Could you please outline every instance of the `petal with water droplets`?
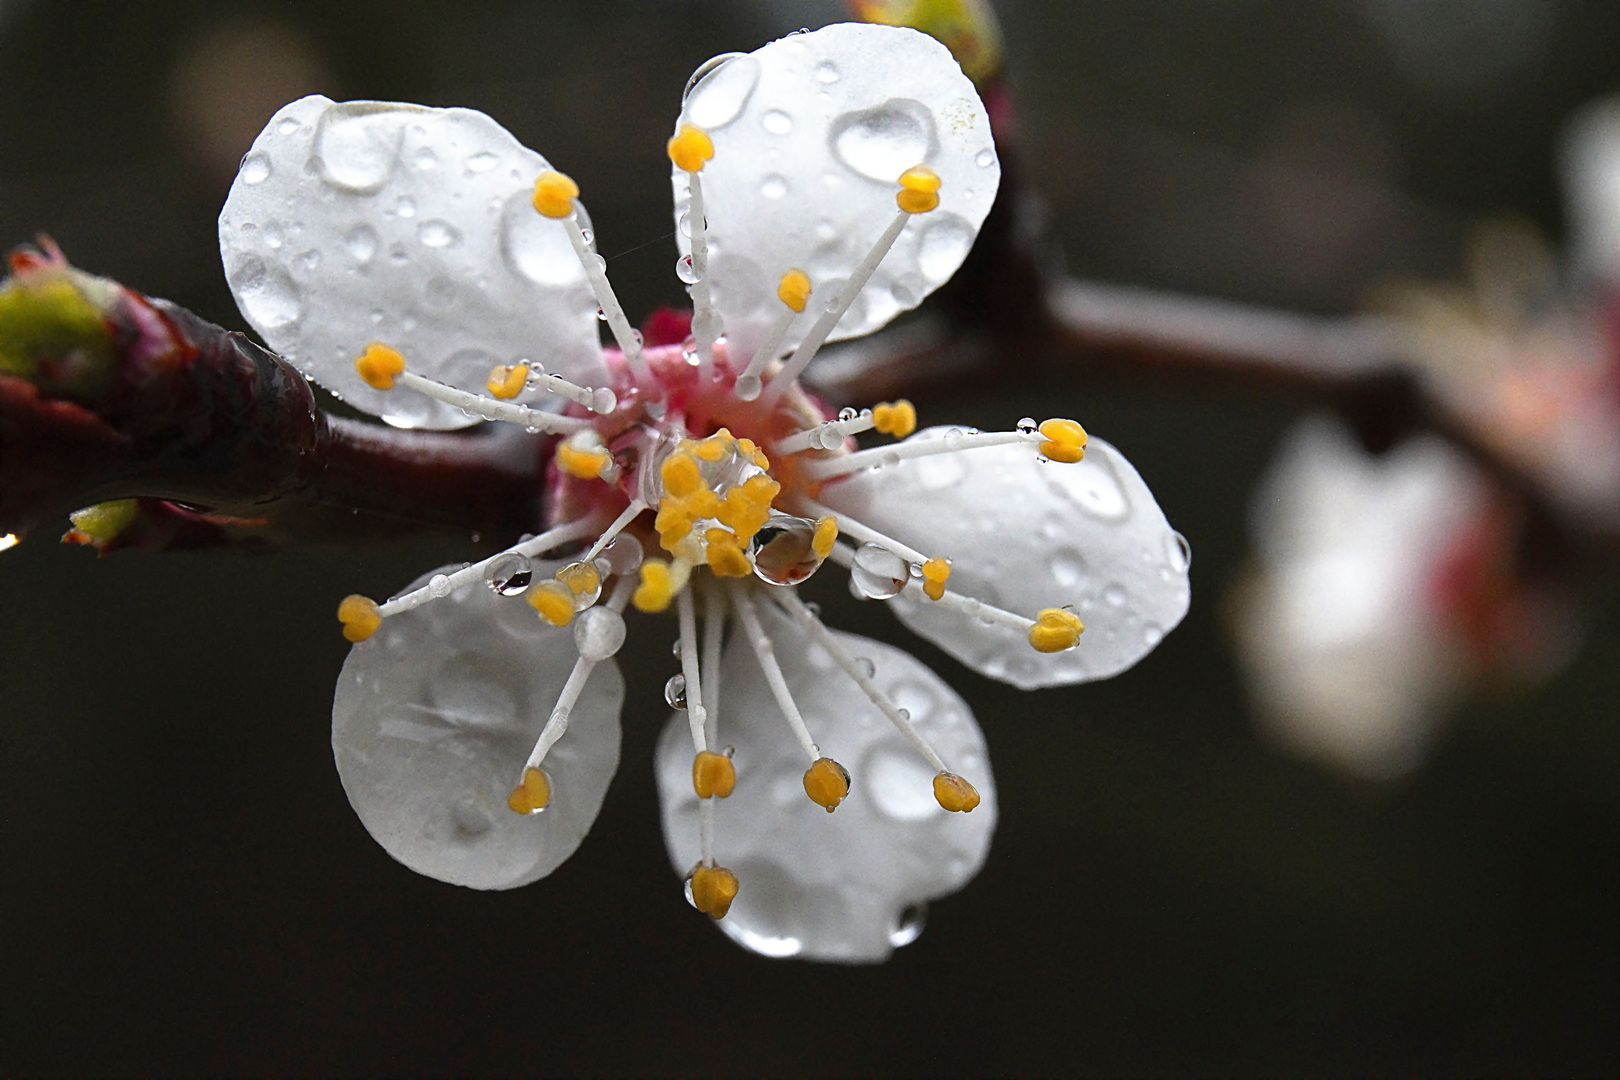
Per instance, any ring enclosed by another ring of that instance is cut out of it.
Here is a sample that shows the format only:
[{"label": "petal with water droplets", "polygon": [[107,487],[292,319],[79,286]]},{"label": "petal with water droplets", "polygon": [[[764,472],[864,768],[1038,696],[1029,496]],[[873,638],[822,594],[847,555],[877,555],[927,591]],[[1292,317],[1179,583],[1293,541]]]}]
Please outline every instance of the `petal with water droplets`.
[{"label": "petal with water droplets", "polygon": [[353,647],[340,675],[333,707],[333,750],[345,791],[369,833],[396,859],[420,873],[446,882],[482,889],[508,889],[545,877],[575,851],[594,821],[618,762],[623,681],[612,660],[597,665],[573,711],[569,730],[545,758],[552,781],[552,802],[542,813],[523,817],[508,809],[507,799],[573,665],[572,632],[541,623],[527,603],[476,585],[386,620],[372,637]]},{"label": "petal with water droplets", "polygon": [[[952,560],[948,590],[1033,618],[1041,609],[1070,606],[1087,626],[1075,649],[1041,655],[1017,629],[952,612],[910,589],[891,602],[901,621],[975,670],[1025,689],[1102,679],[1124,671],[1148,653],[1182,619],[1190,601],[1186,542],[1171,529],[1148,487],[1124,456],[1103,440],[1091,438],[1081,463],[1040,462],[1030,445],[1002,445],[908,459],[828,484],[821,497],[828,506],[929,555]],[[947,438],[948,429],[934,428],[917,433],[909,441]]]},{"label": "petal with water droplets", "polygon": [[243,314],[269,345],[309,376],[360,408],[405,427],[455,428],[475,422],[460,411],[412,392],[373,390],[358,377],[352,362],[374,341],[401,351],[414,372],[480,393],[492,366],[528,358],[576,381],[595,384],[605,380],[593,295],[560,223],[539,217],[529,202],[534,179],[550,165],[481,112],[378,102],[335,103],[313,95],[287,105],[272,118],[243,162],[220,216],[219,233],[226,275]]}]

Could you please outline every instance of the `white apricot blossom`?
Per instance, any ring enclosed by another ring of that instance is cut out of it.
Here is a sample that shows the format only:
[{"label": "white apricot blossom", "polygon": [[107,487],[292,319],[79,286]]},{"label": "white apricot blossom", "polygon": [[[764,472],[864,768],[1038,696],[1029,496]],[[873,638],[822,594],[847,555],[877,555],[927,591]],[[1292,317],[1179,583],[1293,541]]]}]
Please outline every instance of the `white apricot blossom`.
[{"label": "white apricot blossom", "polygon": [[[961,887],[984,861],[997,809],[987,750],[971,711],[938,676],[892,646],[829,630],[794,588],[830,560],[847,568],[858,595],[891,604],[906,623],[982,673],[1030,688],[1104,677],[1132,665],[1181,619],[1188,602],[1187,551],[1126,459],[1069,419],[1023,420],[1004,431],[916,430],[915,410],[905,400],[831,412],[798,379],[825,342],[872,331],[919,302],[961,265],[995,198],[1000,170],[984,105],[945,47],[915,30],[840,24],[711,61],[694,76],[670,141],[681,277],[693,300],[692,335],[684,345],[645,347],[614,296],[574,182],[479,112],[305,97],[276,114],[248,154],[219,221],[225,270],[243,313],[270,345],[319,383],[395,425],[450,428],[493,419],[556,436],[546,484],[547,530],[474,565],[445,568],[383,603],[349,596],[338,611],[352,649],[334,701],[333,746],[347,793],[365,825],[391,855],[425,875],[477,888],[510,888],[544,876],[572,852],[589,828],[617,762],[624,609],[676,614],[679,668],[663,688],[676,713],[659,744],[657,769],[669,850],[691,901],[744,945],[762,953],[844,961],[877,961],[918,932],[923,903]],[[900,440],[861,449],[855,437],[872,432]]]}]

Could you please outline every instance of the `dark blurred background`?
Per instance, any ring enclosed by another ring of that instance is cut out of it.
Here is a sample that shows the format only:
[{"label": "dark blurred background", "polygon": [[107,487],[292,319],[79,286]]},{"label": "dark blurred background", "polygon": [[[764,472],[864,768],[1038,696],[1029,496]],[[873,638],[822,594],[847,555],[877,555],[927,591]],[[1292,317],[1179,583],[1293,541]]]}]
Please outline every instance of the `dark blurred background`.
[{"label": "dark blurred background", "polygon": [[[268,557],[93,555],[40,537],[0,556],[0,695],[5,927],[1,1068],[8,1075],[354,1074],[889,1075],[1229,1074],[1612,1075],[1620,1068],[1620,738],[1620,612],[1612,576],[1593,590],[1586,642],[1561,676],[1533,688],[1478,687],[1455,714],[1424,769],[1389,786],[1354,784],[1280,755],[1251,726],[1247,693],[1222,627],[1226,589],[1245,558],[1248,495],[1299,405],[1249,388],[1099,381],[1080,368],[1044,383],[965,386],[924,418],[1002,427],[1025,412],[1068,411],[1128,452],[1195,551],[1193,612],[1146,662],[1107,684],[1023,695],[968,673],[830,580],[819,584],[831,622],[911,646],[970,700],[990,742],[1003,813],[987,868],[961,895],[934,904],[925,933],[884,967],[854,969],[765,960],[740,952],[683,903],[660,839],[650,766],[671,627],[632,619],[624,764],[584,848],[547,881],[513,893],[483,895],[419,878],[390,861],[349,811],[329,756],[330,691],[345,653],[331,611],[346,592],[386,595],[431,566],[473,555],[460,540]],[[1387,279],[1456,275],[1470,223],[1509,210],[1561,235],[1555,136],[1571,109],[1620,85],[1620,5],[1524,0],[1005,3],[1006,49],[1021,107],[1019,147],[1075,274],[1320,312],[1346,312]],[[838,18],[837,6],[811,3],[205,2],[128,3],[0,0],[0,243],[49,232],[77,264],[241,328],[219,267],[214,220],[239,158],[275,107],[307,92],[480,107],[579,179],[616,282],[632,313],[679,300],[662,145],[687,74],[704,58]]]}]

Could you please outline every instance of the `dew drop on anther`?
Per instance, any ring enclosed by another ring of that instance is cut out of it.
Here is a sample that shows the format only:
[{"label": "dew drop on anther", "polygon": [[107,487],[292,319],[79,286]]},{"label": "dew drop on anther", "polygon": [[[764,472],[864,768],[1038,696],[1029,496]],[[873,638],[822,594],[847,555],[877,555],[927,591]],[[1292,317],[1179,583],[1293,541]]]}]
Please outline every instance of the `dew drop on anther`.
[{"label": "dew drop on anther", "polygon": [[688,707],[686,679],[683,674],[677,673],[669,678],[664,685],[664,697],[666,702],[671,708],[684,710]]},{"label": "dew drop on anther", "polygon": [[867,542],[856,551],[851,569],[851,583],[862,597],[883,600],[894,597],[903,589],[909,576],[909,565],[900,555],[881,545]]},{"label": "dew drop on anther", "polygon": [[503,596],[519,596],[528,589],[533,579],[533,568],[529,559],[518,552],[509,552],[498,556],[489,564],[485,574],[485,582],[492,591]]}]

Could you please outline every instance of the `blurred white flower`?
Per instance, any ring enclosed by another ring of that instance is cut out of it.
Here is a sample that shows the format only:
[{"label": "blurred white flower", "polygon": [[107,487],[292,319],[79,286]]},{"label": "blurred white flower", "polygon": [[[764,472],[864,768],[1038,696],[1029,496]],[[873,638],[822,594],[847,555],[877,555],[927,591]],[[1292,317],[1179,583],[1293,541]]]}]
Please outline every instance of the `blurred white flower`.
[{"label": "blurred white flower", "polygon": [[[1133,664],[1182,618],[1188,602],[1187,551],[1126,459],[1069,420],[1021,421],[1007,431],[922,430],[906,401],[832,413],[797,378],[825,341],[871,332],[920,301],[959,267],[994,199],[1000,170],[983,104],[948,52],[929,36],[888,26],[837,25],[710,61],[693,78],[670,144],[682,277],[694,301],[692,336],[685,344],[646,348],[614,297],[574,183],[480,112],[307,97],[278,112],[247,154],[219,222],[226,273],[243,313],[271,346],[335,393],[396,425],[447,428],[495,419],[558,435],[548,477],[548,530],[474,566],[444,569],[383,604],[350,596],[338,613],[355,645],[337,688],[333,743],[346,791],[367,828],[399,861],[438,879],[485,889],[518,886],[550,873],[588,832],[617,762],[624,608],[677,614],[679,670],[663,687],[674,714],[659,745],[658,773],[670,854],[693,902],[745,946],[769,954],[871,962],[916,935],[922,903],[960,887],[981,866],[994,825],[996,795],[983,738],[967,706],[935,675],[897,649],[827,629],[793,588],[830,559],[848,568],[857,595],[891,602],[904,622],[981,673],[1030,688],[1106,677]],[[854,436],[875,430],[903,441],[857,450]],[[599,318],[618,344],[603,350]]]}]

